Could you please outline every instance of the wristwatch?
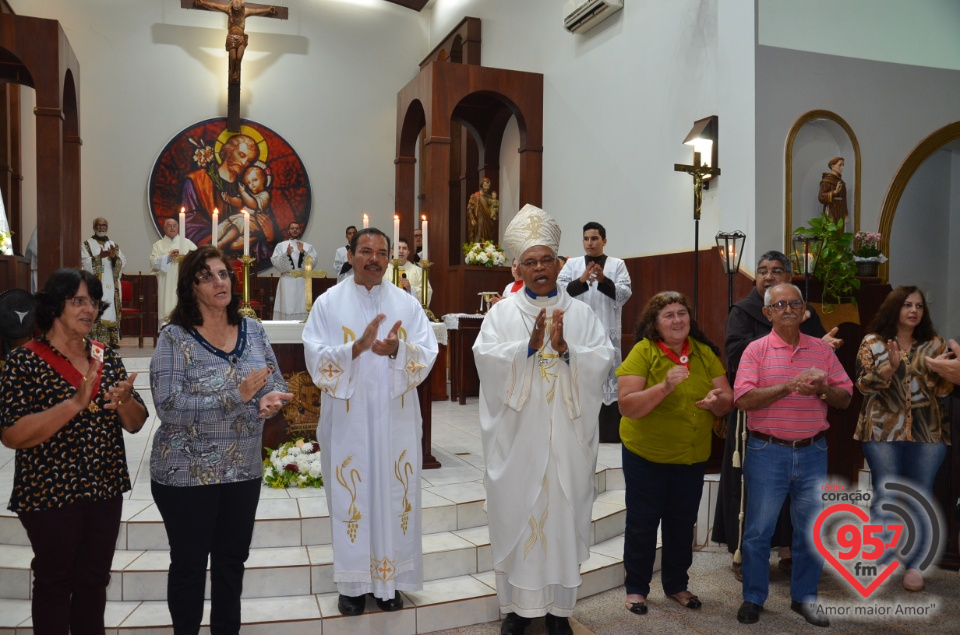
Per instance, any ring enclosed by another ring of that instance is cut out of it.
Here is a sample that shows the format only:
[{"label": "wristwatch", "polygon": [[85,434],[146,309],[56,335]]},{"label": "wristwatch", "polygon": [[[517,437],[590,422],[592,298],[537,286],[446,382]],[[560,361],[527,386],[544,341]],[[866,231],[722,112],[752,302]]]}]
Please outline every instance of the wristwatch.
[{"label": "wristwatch", "polygon": [[825,392],[819,395],[819,398],[824,401],[827,401],[827,396],[829,391],[829,387]]}]

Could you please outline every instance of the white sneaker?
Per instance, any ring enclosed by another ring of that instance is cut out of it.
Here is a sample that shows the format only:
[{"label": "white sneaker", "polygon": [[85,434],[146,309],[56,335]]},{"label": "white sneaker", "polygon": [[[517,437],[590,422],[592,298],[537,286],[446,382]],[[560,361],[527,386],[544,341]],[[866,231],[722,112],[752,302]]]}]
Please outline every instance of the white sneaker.
[{"label": "white sneaker", "polygon": [[909,591],[916,591],[914,592],[922,591],[924,587],[924,581],[921,572],[917,569],[908,569],[905,574],[903,580],[903,588]]}]

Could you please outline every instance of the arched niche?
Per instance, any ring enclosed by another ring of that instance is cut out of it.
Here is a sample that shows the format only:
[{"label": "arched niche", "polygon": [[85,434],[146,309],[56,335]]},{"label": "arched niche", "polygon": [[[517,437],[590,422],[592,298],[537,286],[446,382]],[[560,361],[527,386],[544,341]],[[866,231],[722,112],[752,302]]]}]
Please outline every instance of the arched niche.
[{"label": "arched niche", "polygon": [[825,110],[815,110],[804,114],[794,123],[788,134],[785,151],[785,163],[784,246],[787,253],[791,251],[791,239],[794,229],[822,212],[822,205],[818,200],[819,186],[823,173],[829,171],[827,164],[830,158],[841,155],[845,159],[843,177],[848,190],[848,217],[845,231],[857,232],[860,224],[860,210],[861,156],[859,143],[853,130],[845,120],[835,113]]},{"label": "arched niche", "polygon": [[[38,277],[42,281],[59,267],[79,263],[80,175],[79,86],[79,63],[58,21],[1,13],[0,21],[0,81],[31,87],[35,92],[35,107],[37,182],[37,220],[38,244],[44,246],[38,253]],[[22,209],[13,209],[18,218],[22,213]]]},{"label": "arched niche", "polygon": [[417,213],[426,212],[430,220],[428,241],[431,261],[430,277],[432,286],[444,292],[435,294],[432,309],[438,315],[475,306],[476,291],[461,278],[464,269],[460,251],[464,233],[462,220],[468,193],[477,190],[481,177],[489,176],[497,189],[500,176],[499,159],[504,133],[511,121],[516,120],[520,139],[517,183],[519,204],[542,205],[542,122],[543,76],[539,74],[433,60],[398,94],[396,176],[396,208],[401,218],[401,234],[412,235]]},{"label": "arched niche", "polygon": [[955,242],[960,236],[960,127],[959,121],[936,130],[920,142],[906,157],[895,174],[882,204],[879,225],[882,236],[881,250],[891,259],[880,267],[880,276],[894,284],[917,284],[927,293],[934,322],[939,332],[954,335],[958,327],[957,310],[960,305],[960,291],[955,290],[957,265],[960,261]]}]

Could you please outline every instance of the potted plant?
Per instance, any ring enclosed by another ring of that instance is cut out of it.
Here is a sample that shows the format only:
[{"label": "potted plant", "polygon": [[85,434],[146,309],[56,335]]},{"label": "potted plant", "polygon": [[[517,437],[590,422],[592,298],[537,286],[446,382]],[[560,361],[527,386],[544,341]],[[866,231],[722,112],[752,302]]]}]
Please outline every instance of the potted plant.
[{"label": "potted plant", "polygon": [[880,252],[880,243],[883,236],[878,232],[868,232],[860,231],[856,233],[854,240],[855,247],[853,253],[857,268],[858,275],[863,276],[874,277],[878,275],[878,266],[888,259]]},{"label": "potted plant", "polygon": [[848,301],[856,305],[855,292],[860,288],[860,282],[857,278],[857,271],[851,248],[853,234],[844,231],[844,219],[835,222],[828,216],[824,214],[809,220],[806,227],[798,227],[794,233],[812,234],[821,239],[822,245],[813,273],[823,286],[822,294],[823,312],[833,311],[833,304]]}]

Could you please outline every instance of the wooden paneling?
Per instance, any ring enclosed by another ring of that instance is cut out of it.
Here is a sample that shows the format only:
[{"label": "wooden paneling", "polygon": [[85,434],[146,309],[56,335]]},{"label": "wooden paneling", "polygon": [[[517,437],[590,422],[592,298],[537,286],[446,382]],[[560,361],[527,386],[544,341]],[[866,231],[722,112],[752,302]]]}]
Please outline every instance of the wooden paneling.
[{"label": "wooden paneling", "polygon": [[30,290],[30,276],[29,261],[25,258],[21,256],[0,256],[0,291],[15,288]]}]

